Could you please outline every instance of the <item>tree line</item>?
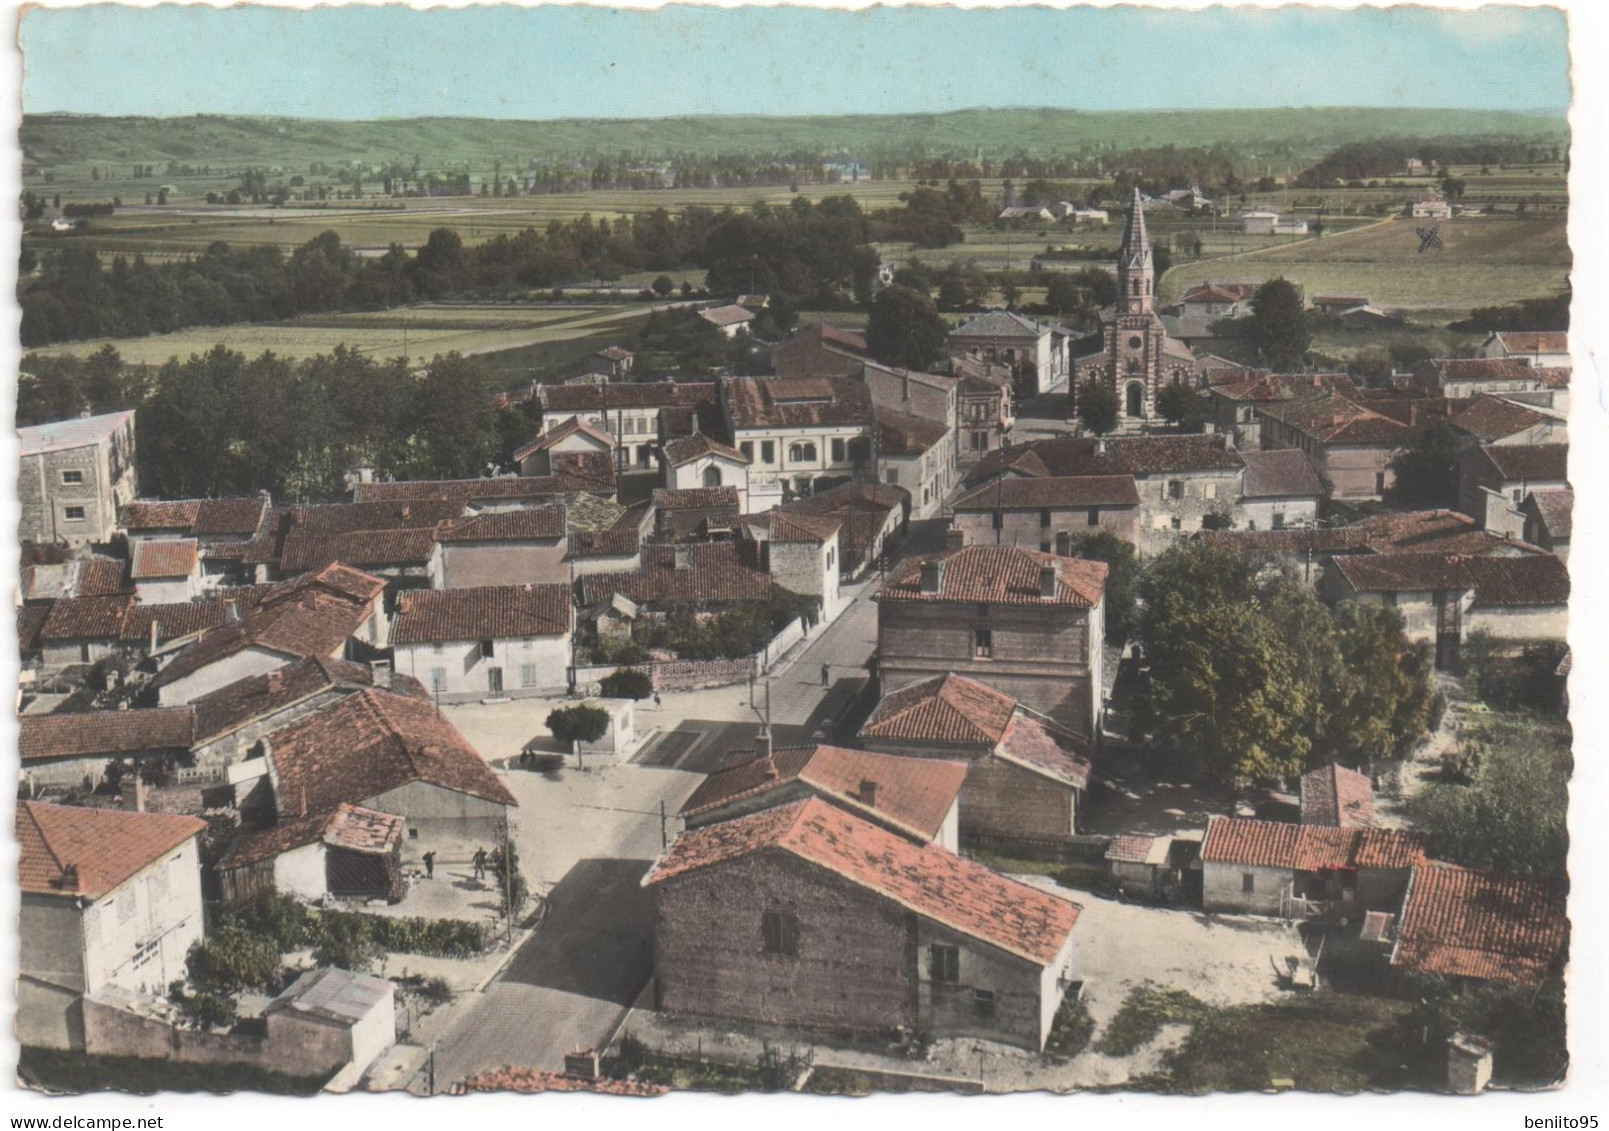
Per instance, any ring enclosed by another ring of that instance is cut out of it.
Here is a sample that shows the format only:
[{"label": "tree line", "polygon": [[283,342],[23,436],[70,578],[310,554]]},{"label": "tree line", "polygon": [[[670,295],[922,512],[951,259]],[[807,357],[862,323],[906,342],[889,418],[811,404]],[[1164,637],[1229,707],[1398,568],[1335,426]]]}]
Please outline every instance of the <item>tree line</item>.
[{"label": "tree line", "polygon": [[1343,182],[1403,174],[1408,158],[1417,158],[1428,168],[1444,169],[1451,165],[1478,165],[1484,168],[1509,164],[1529,164],[1560,161],[1564,152],[1561,144],[1523,137],[1437,137],[1427,138],[1397,137],[1354,142],[1339,146],[1296,177],[1296,186],[1306,188],[1320,188]]}]

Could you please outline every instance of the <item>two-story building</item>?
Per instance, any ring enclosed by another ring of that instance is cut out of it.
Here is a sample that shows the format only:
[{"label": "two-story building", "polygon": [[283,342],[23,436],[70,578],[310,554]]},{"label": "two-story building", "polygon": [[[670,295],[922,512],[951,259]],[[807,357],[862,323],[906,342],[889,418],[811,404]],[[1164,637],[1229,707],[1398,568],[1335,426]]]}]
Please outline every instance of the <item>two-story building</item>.
[{"label": "two-story building", "polygon": [[406,593],[399,602],[390,634],[397,670],[419,680],[440,703],[563,693],[568,687],[574,617],[572,589],[562,584],[510,585]]},{"label": "two-story building", "polygon": [[735,446],[748,461],[747,512],[765,511],[788,500],[852,480],[872,480],[878,473],[873,457],[874,409],[869,387],[857,377],[758,378],[738,376],[722,381],[724,416]]},{"label": "two-story building", "polygon": [[204,821],[190,816],[64,806],[25,801],[18,803],[15,826],[19,847],[20,915],[17,1035],[24,1046],[83,1050],[85,1042],[83,999],[109,987],[162,994],[173,980],[185,978],[189,949],[203,938],[204,928],[198,837],[207,827]]},{"label": "two-story building", "polygon": [[1394,486],[1393,458],[1416,440],[1422,430],[1333,393],[1261,408],[1261,437],[1262,449],[1297,449],[1305,454],[1333,499],[1353,501],[1378,500]]},{"label": "two-story building", "polygon": [[1493,359],[1522,361],[1538,368],[1570,368],[1572,364],[1567,331],[1494,331],[1479,348],[1480,356]]},{"label": "two-story building", "polygon": [[924,519],[937,514],[957,479],[953,433],[942,424],[879,407],[875,412],[877,435],[876,449],[879,479],[886,484],[899,487],[910,494],[913,518]]},{"label": "two-story building", "polygon": [[966,491],[952,503],[952,528],[961,531],[964,545],[1017,545],[1070,557],[1074,543],[1082,534],[1107,530],[1138,549],[1140,536],[1140,496],[1132,475],[1090,475],[1086,476],[1001,477]]},{"label": "two-story building", "polygon": [[741,451],[702,432],[697,432],[692,435],[671,440],[664,444],[661,453],[662,481],[666,489],[677,491],[726,488],[734,491],[740,513],[744,513],[747,505],[750,458]]},{"label": "two-story building", "polygon": [[993,310],[969,319],[951,331],[948,344],[953,352],[974,355],[989,361],[1007,365],[1011,370],[1018,389],[1023,396],[1036,396],[1067,386],[1070,372],[1068,347],[1072,336],[1064,328],[1032,319],[1010,311]]},{"label": "two-story building", "polygon": [[777,377],[859,376],[870,355],[863,333],[818,322],[797,332],[773,348],[772,365]]},{"label": "two-story building", "polygon": [[1101,707],[1106,563],[1067,558],[1013,546],[970,546],[918,561],[888,580],[878,596],[878,664],[885,694],[951,672],[982,681],[1079,736],[1093,737]]},{"label": "two-story building", "polygon": [[116,531],[120,509],[137,495],[135,459],[135,412],[130,410],[19,428],[21,459],[17,486],[23,512],[18,536],[24,542],[68,544],[74,546],[107,543]]}]

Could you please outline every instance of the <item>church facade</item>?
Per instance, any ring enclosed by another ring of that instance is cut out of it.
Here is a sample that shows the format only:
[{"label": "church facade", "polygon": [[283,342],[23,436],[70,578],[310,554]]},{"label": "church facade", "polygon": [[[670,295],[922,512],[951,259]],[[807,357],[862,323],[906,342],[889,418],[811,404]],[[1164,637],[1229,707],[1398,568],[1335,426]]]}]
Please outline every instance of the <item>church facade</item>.
[{"label": "church facade", "polygon": [[1087,354],[1079,375],[1081,382],[1093,380],[1105,384],[1117,397],[1120,420],[1126,423],[1156,420],[1156,397],[1167,384],[1178,382],[1194,386],[1198,377],[1196,359],[1187,347],[1167,335],[1155,308],[1156,272],[1139,190],[1135,188],[1117,263],[1118,299],[1112,310],[1102,313],[1102,350]]}]

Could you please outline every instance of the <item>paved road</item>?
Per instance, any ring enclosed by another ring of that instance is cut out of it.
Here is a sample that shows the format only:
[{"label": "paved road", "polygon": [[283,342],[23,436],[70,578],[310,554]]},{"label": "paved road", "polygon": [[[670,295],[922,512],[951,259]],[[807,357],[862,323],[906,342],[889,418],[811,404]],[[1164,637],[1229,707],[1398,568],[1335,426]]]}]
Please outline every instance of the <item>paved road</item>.
[{"label": "paved road", "polygon": [[646,983],[651,971],[651,897],[639,883],[651,863],[645,860],[595,859],[580,861],[551,893],[547,919],[514,956],[508,967],[436,1047],[435,1074],[439,1091],[475,1072],[510,1065],[562,1070],[564,1053],[577,1045],[601,1045]]}]

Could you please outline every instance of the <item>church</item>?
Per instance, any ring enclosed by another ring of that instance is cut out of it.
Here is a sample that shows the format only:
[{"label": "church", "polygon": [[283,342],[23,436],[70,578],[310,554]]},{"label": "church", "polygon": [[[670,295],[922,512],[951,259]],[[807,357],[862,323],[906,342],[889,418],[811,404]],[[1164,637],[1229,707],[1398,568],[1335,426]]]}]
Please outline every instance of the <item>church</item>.
[{"label": "church", "polygon": [[1169,383],[1181,382],[1193,386],[1197,383],[1198,369],[1194,355],[1183,343],[1168,337],[1155,308],[1156,274],[1152,249],[1147,233],[1141,195],[1136,187],[1125,227],[1117,264],[1118,299],[1112,308],[1101,313],[1102,329],[1098,346],[1093,341],[1078,365],[1080,382],[1094,380],[1102,382],[1117,396],[1121,427],[1130,428],[1157,418],[1156,395]]}]

